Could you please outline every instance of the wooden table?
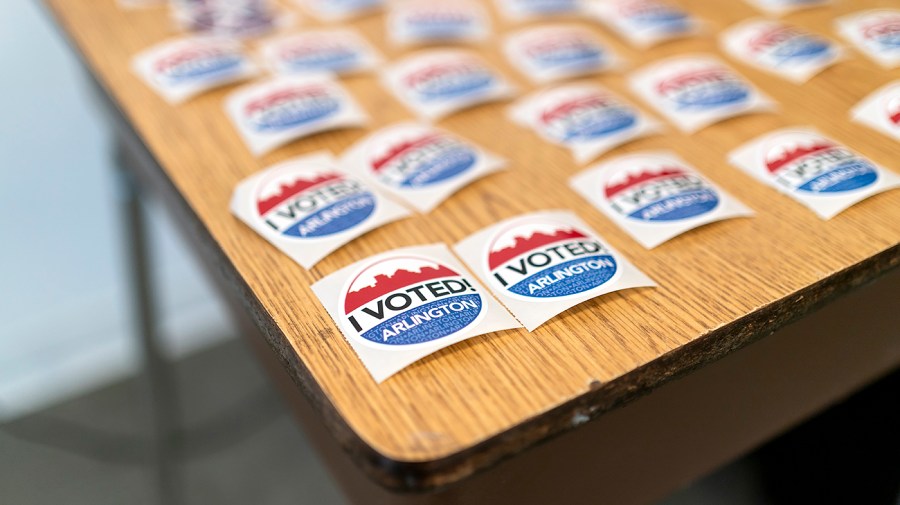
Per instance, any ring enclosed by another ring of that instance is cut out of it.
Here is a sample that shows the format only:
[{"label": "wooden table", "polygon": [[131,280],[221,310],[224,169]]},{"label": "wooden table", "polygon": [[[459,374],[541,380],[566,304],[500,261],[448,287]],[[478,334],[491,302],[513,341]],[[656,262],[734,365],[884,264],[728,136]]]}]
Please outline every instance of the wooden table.
[{"label": "wooden table", "polygon": [[[262,158],[252,157],[225,116],[221,103],[232,88],[211,92],[177,108],[167,105],[133,75],[128,64],[133,54],[174,34],[164,9],[124,11],[111,0],[46,0],[53,14],[124,122],[121,131],[132,130],[160,191],[188,225],[206,259],[233,296],[241,300],[289,379],[288,394],[302,392],[314,424],[323,421],[331,443],[341,448],[371,480],[394,491],[454,490],[455,483],[563,433],[615,433],[616,417],[644,401],[618,408],[678,377],[705,377],[702,382],[741,402],[753,394],[740,385],[769,375],[788,382],[771,383],[789,395],[806,368],[815,369],[823,352],[847,353],[847,338],[856,339],[857,361],[820,380],[841,385],[795,392],[808,400],[770,407],[771,422],[759,421],[759,432],[716,457],[730,458],[898,364],[897,276],[879,283],[877,299],[888,304],[868,319],[850,312],[839,337],[819,340],[806,336],[802,347],[758,358],[757,375],[730,380],[707,374],[721,364],[709,365],[864,284],[881,277],[900,262],[900,190],[878,195],[827,221],[727,165],[726,153],[751,138],[783,126],[812,125],[886,166],[900,171],[899,144],[848,120],[848,110],[868,93],[900,76],[900,70],[886,71],[857,53],[799,87],[736,62],[728,61],[780,104],[780,112],[737,118],[685,136],[671,127],[665,135],[631,143],[612,154],[651,149],[672,149],[757,212],[757,217],[709,224],[648,252],[567,188],[567,178],[579,170],[566,151],[549,145],[504,119],[503,103],[479,107],[440,121],[441,126],[476,140],[511,161],[511,171],[472,184],[431,213],[385,226],[346,246],[308,272],[292,262],[228,213],[228,201],[238,181],[274,162],[323,148],[339,153],[367,132],[363,130],[335,131],[295,142]],[[310,285],[330,272],[378,252],[409,245],[456,241],[494,222],[529,210],[571,208],[660,285],[656,288],[615,293],[578,306],[531,333],[519,329],[472,339],[426,358],[377,386],[311,292]],[[591,23],[587,23],[635,67],[663,57],[692,52],[719,52],[714,32],[758,13],[743,3],[682,0],[681,5],[709,22],[709,34],[637,52]],[[383,90],[373,75],[343,80],[372,118],[372,129],[412,115]],[[860,0],[790,15],[787,20],[836,39],[831,20],[841,14],[868,7],[893,5],[889,0]],[[352,23],[392,59],[402,53],[384,45],[383,17],[373,16]],[[504,60],[493,42],[477,49],[524,90],[531,88]],[[646,422],[684,419],[677,403],[663,401],[660,412],[634,414]],[[591,78],[629,97],[623,74]],[[583,457],[611,458],[605,446],[575,444]],[[735,373],[746,367],[747,349],[728,357]],[[524,454],[541,454],[574,438],[565,437]],[[497,31],[511,30],[497,15],[492,16]],[[621,439],[617,450],[644,442]],[[535,483],[524,481],[511,485],[520,491]],[[694,477],[710,468],[695,464]],[[651,498],[637,489],[630,497]],[[673,471],[680,483],[690,476]]]}]

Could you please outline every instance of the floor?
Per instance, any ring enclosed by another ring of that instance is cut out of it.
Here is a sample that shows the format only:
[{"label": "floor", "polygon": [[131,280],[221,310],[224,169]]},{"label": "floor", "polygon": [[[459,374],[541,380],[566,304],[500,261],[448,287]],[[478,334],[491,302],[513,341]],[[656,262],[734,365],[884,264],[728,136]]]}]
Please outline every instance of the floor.
[{"label": "floor", "polygon": [[[183,461],[179,469],[185,504],[285,504],[289,503],[338,504],[343,502],[268,383],[241,343],[234,340],[181,361],[174,366],[181,402]],[[137,379],[129,379],[5,425],[0,431],[0,502],[23,505],[60,503],[102,505],[126,503],[136,505],[156,503],[148,462],[149,452],[145,384]]]},{"label": "floor", "polygon": [[[174,366],[181,401],[183,461],[179,468],[184,505],[290,504],[345,505],[345,501],[315,457],[305,439],[242,342],[233,339],[178,361]],[[94,505],[119,504],[139,505],[156,503],[149,463],[148,409],[144,401],[146,385],[138,378],[131,378],[0,426],[0,504],[37,505],[60,503]],[[752,463],[744,461],[729,466],[659,505],[699,505],[728,503],[732,505],[764,505]]]}]

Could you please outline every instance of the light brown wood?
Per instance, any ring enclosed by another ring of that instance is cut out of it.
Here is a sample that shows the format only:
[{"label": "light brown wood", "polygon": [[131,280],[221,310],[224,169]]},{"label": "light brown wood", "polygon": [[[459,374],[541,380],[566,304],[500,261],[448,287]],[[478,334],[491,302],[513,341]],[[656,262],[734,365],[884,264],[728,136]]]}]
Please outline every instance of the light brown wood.
[{"label": "light brown wood", "polygon": [[[142,139],[202,230],[224,256],[223,274],[234,279],[290,372],[328,421],[333,433],[367,470],[387,485],[400,488],[427,488],[452,482],[615,407],[661,383],[747,343],[900,263],[900,190],[873,197],[827,222],[728,165],[725,153],[753,137],[783,126],[812,125],[884,165],[900,171],[899,144],[847,119],[850,107],[871,91],[900,76],[900,70],[885,71],[858,53],[800,87],[727,59],[719,50],[714,33],[734,22],[759,14],[741,2],[682,1],[683,6],[709,22],[709,34],[636,52],[594,24],[587,23],[635,67],[663,57],[690,52],[717,53],[781,104],[780,113],[737,118],[688,136],[670,128],[666,135],[642,140],[613,151],[611,155],[647,149],[672,149],[759,213],[756,217],[709,224],[648,252],[567,188],[567,178],[580,170],[568,154],[505,120],[502,103],[465,111],[440,122],[442,126],[473,139],[512,161],[510,171],[472,184],[431,213],[386,226],[352,242],[307,273],[228,213],[228,201],[236,182],[274,162],[323,148],[339,153],[367,131],[339,130],[296,142],[258,159],[250,154],[222,111],[223,97],[235,87],[210,93],[178,107],[168,106],[130,72],[130,56],[175,34],[164,9],[122,11],[110,0],[46,0],[96,78]],[[328,273],[373,254],[401,246],[438,242],[452,243],[489,224],[526,211],[571,208],[660,285],[658,289],[631,290],[602,297],[564,313],[533,333],[509,331],[468,340],[425,359],[380,385],[375,384],[311,292],[310,285]],[[369,75],[343,80],[372,118],[372,128],[413,117]],[[836,39],[831,21],[840,14],[868,7],[893,5],[887,0],[859,0],[791,15],[789,21]],[[383,17],[374,16],[352,23],[391,57],[402,54],[384,44]],[[526,91],[532,88],[503,60],[495,39],[477,50]],[[639,102],[626,88],[623,74],[591,78]],[[494,14],[498,33],[512,29]]]},{"label": "light brown wood", "polygon": [[[900,269],[834,302],[824,309],[679,380],[668,383],[645,396],[586,425],[438,493],[389,493],[367,478],[343,455],[307,402],[295,390],[267,348],[257,345],[257,355],[274,377],[304,429],[351,503],[359,505],[542,505],[560,503],[567,505],[646,505],[657,501],[772,439],[896,368],[900,360],[900,342],[897,337],[900,315],[891,311],[900,292]],[[865,318],[849,333],[845,321]]]}]

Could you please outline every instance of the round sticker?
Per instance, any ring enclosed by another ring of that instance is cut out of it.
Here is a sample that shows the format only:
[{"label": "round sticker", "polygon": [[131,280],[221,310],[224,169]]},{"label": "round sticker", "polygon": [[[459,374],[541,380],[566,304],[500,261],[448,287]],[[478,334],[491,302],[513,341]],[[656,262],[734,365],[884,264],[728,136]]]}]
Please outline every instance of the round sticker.
[{"label": "round sticker", "polygon": [[807,193],[826,195],[856,190],[873,184],[878,178],[877,170],[871,162],[857,155],[845,147],[819,136],[805,133],[788,133],[772,139],[764,150],[764,161],[767,172],[780,184],[790,190],[795,190]]},{"label": "round sticker", "polygon": [[681,109],[711,109],[746,101],[750,94],[750,88],[730,71],[718,68],[701,70],[684,73],[662,81],[658,86],[659,93],[664,97],[672,101]]},{"label": "round sticker", "polygon": [[622,169],[608,178],[602,191],[611,208],[622,215],[635,220],[650,223],[667,223],[701,216],[715,209],[720,204],[720,197],[714,188],[699,175],[676,165],[662,164],[642,164]]},{"label": "round sticker", "polygon": [[374,176],[387,185],[403,189],[426,188],[464,174],[475,166],[478,154],[472,147],[460,140],[442,132],[416,129],[418,130],[404,132],[386,143],[369,159],[369,168]]},{"label": "round sticker", "polygon": [[340,304],[347,324],[353,331],[347,332],[365,345],[402,347],[428,343],[454,335],[477,323],[486,311],[482,296],[465,277],[452,268],[428,258],[413,256],[391,256],[366,266],[350,279],[342,292]]},{"label": "round sticker", "polygon": [[272,92],[261,98],[252,101],[245,106],[245,114],[253,130],[266,131],[279,130],[296,127],[328,116],[337,112],[340,107],[340,101],[322,86],[309,86],[300,88],[286,88]]},{"label": "round sticker", "polygon": [[501,291],[518,298],[528,300],[559,300],[589,292],[609,282],[619,270],[616,260],[605,247],[588,233],[580,230],[570,224],[548,220],[532,220],[518,223],[499,231],[488,244],[485,259],[491,282]]},{"label": "round sticker", "polygon": [[312,239],[330,236],[345,231],[358,225],[370,217],[376,209],[376,195],[357,181],[331,170],[299,170],[293,167],[287,167],[272,174],[261,182],[256,195],[256,213],[268,228],[284,237],[300,239]]}]

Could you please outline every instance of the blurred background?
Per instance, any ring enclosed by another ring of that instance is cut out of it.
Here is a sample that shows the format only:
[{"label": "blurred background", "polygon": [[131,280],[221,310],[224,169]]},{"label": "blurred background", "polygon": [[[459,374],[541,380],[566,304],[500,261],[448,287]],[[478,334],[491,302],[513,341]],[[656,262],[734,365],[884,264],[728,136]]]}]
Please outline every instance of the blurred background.
[{"label": "blurred background", "polygon": [[[0,452],[0,504],[58,504],[157,503],[151,466],[151,415],[139,347],[133,329],[120,201],[106,125],[75,58],[37,1],[5,0],[0,3],[0,57],[4,70],[0,85],[5,111],[0,117],[0,231]],[[178,393],[180,457],[176,468],[183,501],[190,504],[287,503],[341,504],[342,498],[270,384],[236,334],[233,323],[164,211],[151,205],[152,274],[157,288],[162,343]],[[668,499],[665,504],[771,504],[772,458],[789,466],[806,464],[790,460],[790,444],[802,444],[802,453],[832,438],[835,431],[865,413],[865,394],[802,429],[721,470]],[[870,395],[894,395],[898,388],[896,375],[872,389]],[[897,466],[886,465],[884,479],[890,480]],[[804,479],[804,470],[792,468],[794,478]],[[809,469],[811,482],[821,476]]]},{"label": "blurred background", "polygon": [[[150,462],[151,418],[138,341],[135,335],[122,227],[126,225],[107,126],[75,56],[38,1],[6,0],[0,3],[0,57],[4,70],[0,85],[5,111],[0,120],[0,228],[3,236],[0,257],[0,504],[50,504],[157,503]],[[295,503],[299,492],[311,500],[306,503],[342,503],[273,390],[236,337],[232,321],[165,214],[151,203],[149,210],[153,276],[159,312],[159,333],[178,388],[184,458],[180,470],[186,503]]]}]

